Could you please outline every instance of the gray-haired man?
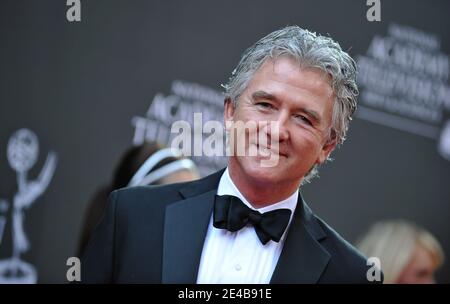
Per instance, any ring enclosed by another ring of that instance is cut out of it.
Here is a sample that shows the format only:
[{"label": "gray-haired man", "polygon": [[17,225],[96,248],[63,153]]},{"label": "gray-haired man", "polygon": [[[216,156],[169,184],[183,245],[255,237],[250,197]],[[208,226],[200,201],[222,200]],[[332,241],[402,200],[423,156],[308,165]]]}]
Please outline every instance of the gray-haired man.
[{"label": "gray-haired man", "polygon": [[[320,36],[293,25],[271,33],[257,42],[245,52],[226,86],[224,119],[227,123],[232,154],[229,158],[227,168],[198,181],[159,187],[136,187],[112,192],[107,213],[99,226],[83,258],[82,282],[151,283],[368,283],[366,259],[324,222],[315,216],[300,196],[299,187],[316,173],[317,167],[325,162],[335,147],[344,141],[349,122],[356,107],[357,88],[355,62],[331,38]],[[255,128],[233,129],[235,125],[255,122]],[[261,164],[274,156],[277,161],[270,166]]]}]

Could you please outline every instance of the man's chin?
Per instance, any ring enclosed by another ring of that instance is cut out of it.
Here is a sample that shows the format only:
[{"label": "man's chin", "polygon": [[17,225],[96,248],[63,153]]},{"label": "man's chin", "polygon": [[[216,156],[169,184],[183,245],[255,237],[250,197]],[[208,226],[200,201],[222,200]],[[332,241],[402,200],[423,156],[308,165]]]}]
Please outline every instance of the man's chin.
[{"label": "man's chin", "polygon": [[247,163],[243,163],[244,171],[253,179],[262,182],[272,183],[276,183],[283,179],[284,174],[287,172],[285,168],[284,170],[280,164],[272,166],[263,165],[270,161],[264,158],[254,157],[255,158],[243,160]]}]

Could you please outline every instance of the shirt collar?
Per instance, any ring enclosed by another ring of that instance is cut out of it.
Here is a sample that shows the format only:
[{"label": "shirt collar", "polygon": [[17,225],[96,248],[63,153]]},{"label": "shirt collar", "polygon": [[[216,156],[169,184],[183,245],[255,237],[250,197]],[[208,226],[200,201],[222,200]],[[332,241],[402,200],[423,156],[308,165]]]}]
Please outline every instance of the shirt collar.
[{"label": "shirt collar", "polygon": [[297,189],[292,195],[285,199],[279,202],[260,208],[254,208],[248,201],[241,193],[232,180],[229,174],[228,167],[222,175],[218,187],[217,195],[221,196],[224,195],[230,195],[238,197],[242,202],[250,208],[259,212],[263,213],[278,209],[289,209],[292,211],[291,218],[295,210],[298,200],[299,190]]}]

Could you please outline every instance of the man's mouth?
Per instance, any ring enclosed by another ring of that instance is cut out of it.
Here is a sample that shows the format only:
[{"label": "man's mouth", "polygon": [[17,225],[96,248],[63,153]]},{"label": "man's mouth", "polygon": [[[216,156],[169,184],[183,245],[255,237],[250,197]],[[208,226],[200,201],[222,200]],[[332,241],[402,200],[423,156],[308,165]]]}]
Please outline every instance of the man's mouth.
[{"label": "man's mouth", "polygon": [[288,157],[288,153],[285,151],[277,149],[273,149],[269,148],[266,146],[262,146],[258,144],[256,144],[257,150],[261,152],[262,152],[263,155],[268,156],[272,154],[277,154],[280,156],[284,157]]}]

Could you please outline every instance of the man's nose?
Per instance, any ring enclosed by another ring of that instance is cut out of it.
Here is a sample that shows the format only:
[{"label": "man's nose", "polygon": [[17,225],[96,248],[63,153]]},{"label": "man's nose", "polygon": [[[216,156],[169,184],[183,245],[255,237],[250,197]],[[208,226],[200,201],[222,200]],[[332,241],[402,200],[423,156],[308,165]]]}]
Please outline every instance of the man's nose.
[{"label": "man's nose", "polygon": [[289,123],[289,117],[288,115],[284,113],[280,113],[277,120],[273,121],[270,122],[270,126],[268,128],[268,134],[272,141],[273,140],[277,140],[277,138],[279,142],[283,142],[289,139],[290,133],[288,125]]}]

